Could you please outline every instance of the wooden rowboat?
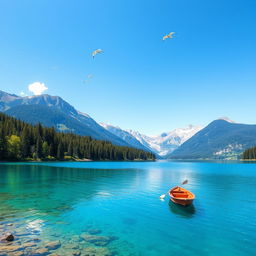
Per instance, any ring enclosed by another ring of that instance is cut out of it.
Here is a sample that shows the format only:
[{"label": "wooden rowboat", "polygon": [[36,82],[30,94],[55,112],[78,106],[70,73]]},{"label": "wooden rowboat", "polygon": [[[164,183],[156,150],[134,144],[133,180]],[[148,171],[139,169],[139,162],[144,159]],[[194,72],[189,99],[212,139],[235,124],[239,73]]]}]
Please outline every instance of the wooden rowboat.
[{"label": "wooden rowboat", "polygon": [[195,195],[191,192],[181,187],[177,186],[173,188],[169,191],[169,193],[170,197],[173,202],[177,204],[179,204],[185,206],[190,205],[193,201],[195,199]]}]

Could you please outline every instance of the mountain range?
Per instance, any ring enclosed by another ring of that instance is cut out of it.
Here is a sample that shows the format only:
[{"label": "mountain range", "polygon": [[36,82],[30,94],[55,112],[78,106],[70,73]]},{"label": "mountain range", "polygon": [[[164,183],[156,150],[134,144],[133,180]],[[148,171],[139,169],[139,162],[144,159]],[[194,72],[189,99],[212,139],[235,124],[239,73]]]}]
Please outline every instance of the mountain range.
[{"label": "mountain range", "polygon": [[137,147],[138,141],[145,147],[140,149],[147,149],[152,151],[156,154],[163,158],[172,152],[176,149],[183,143],[190,138],[196,133],[204,127],[198,126],[189,125],[188,127],[184,128],[175,129],[169,132],[163,133],[159,135],[155,136],[150,136],[142,134],[137,131],[129,130],[123,130],[119,127],[107,124],[101,123],[102,126],[110,132],[116,135],[124,140],[131,145]]},{"label": "mountain range", "polygon": [[97,122],[87,114],[81,112],[77,110],[67,102],[58,96],[51,96],[46,94],[34,96],[28,96],[22,97],[2,91],[0,91],[0,111],[29,123],[34,124],[39,122],[45,126],[50,127],[55,127],[56,130],[64,132],[72,132],[81,135],[90,136],[95,139],[111,141],[113,144],[125,146],[129,146],[141,149],[155,153],[160,158],[171,152],[198,131],[201,127],[191,126],[184,129],[177,129],[171,132],[162,134],[158,136],[148,136],[132,130],[124,130],[118,127]]},{"label": "mountain range", "polygon": [[252,125],[235,123],[233,121],[221,119],[219,119],[212,122],[185,142],[178,148],[173,152],[165,157],[175,159],[227,159],[225,160],[238,159],[242,153],[247,149],[252,147],[256,145],[256,125]]},{"label": "mountain range", "polygon": [[54,127],[59,131],[75,133],[79,135],[90,136],[95,139],[111,141],[114,144],[124,146],[129,146],[126,142],[106,130],[87,114],[78,111],[72,106],[60,97],[56,96],[51,96],[46,94],[42,95],[21,97],[16,95],[0,91],[0,111],[29,123],[34,124],[40,122],[43,126]]},{"label": "mountain range", "polygon": [[211,122],[207,127],[189,125],[187,128],[180,128],[154,136],[144,135],[137,131],[120,129],[122,128],[109,124],[99,123],[87,114],[80,112],[67,102],[58,96],[42,95],[21,97],[16,95],[0,91],[0,111],[24,121],[33,124],[40,122],[43,126],[54,127],[58,131],[75,133],[79,135],[90,136],[95,139],[109,141],[116,145],[127,146],[141,149],[155,153],[158,158],[179,159],[234,159],[239,158],[240,154],[246,149],[256,145],[256,125],[237,124],[227,118],[223,118]]}]

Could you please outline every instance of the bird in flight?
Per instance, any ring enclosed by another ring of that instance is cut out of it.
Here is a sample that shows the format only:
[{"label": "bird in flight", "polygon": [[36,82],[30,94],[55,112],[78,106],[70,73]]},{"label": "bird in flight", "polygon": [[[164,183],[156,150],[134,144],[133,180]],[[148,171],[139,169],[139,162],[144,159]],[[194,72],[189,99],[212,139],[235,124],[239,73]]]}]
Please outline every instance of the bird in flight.
[{"label": "bird in flight", "polygon": [[174,34],[176,33],[174,32],[170,32],[170,33],[166,35],[161,39],[164,40],[165,40],[169,38],[172,39]]},{"label": "bird in flight", "polygon": [[92,52],[92,56],[93,58],[98,54],[103,52],[103,50],[101,49],[96,49],[96,50]]}]

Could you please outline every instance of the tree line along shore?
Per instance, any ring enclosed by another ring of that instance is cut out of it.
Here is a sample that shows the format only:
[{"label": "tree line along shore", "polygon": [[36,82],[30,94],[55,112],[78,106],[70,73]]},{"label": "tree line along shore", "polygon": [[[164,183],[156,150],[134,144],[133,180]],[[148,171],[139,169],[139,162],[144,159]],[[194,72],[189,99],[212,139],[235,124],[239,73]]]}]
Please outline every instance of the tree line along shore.
[{"label": "tree line along shore", "polygon": [[251,147],[253,148],[250,148],[244,151],[242,155],[241,159],[244,160],[256,161],[256,147]]},{"label": "tree line along shore", "polygon": [[91,137],[85,136],[81,136],[69,133],[56,132],[54,128],[43,127],[40,123],[36,125],[32,125],[16,119],[0,112],[0,161],[38,161],[43,160],[47,161],[54,160],[80,160],[84,159],[97,160],[113,160],[117,161],[130,160],[155,160],[155,156],[153,153],[130,147],[113,145],[111,142],[92,139]]}]

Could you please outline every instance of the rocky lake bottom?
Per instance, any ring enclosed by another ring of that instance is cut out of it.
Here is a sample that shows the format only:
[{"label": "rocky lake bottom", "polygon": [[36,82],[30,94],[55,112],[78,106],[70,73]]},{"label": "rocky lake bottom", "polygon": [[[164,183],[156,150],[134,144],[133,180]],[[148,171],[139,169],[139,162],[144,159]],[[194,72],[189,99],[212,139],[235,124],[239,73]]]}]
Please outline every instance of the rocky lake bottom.
[{"label": "rocky lake bottom", "polygon": [[[0,226],[0,233],[4,234],[9,233],[14,234],[14,241],[1,241],[0,248],[0,255],[3,256],[20,256],[29,255],[33,256],[40,255],[49,255],[53,256],[64,255],[77,256],[81,255],[90,256],[111,256],[116,255],[115,245],[111,246],[112,242],[118,239],[117,237],[113,236],[109,236],[103,235],[101,230],[88,227],[85,231],[79,235],[74,235],[70,236],[67,234],[62,234],[54,233],[50,235],[46,238],[41,238],[39,234],[35,231],[31,233],[29,230],[23,228],[22,225],[14,225],[8,223],[8,224]],[[59,225],[67,225],[69,224],[59,223]]]},{"label": "rocky lake bottom", "polygon": [[[143,256],[172,255],[198,256],[205,255],[236,256],[255,255],[256,223],[254,216],[256,209],[256,165],[247,163],[226,163],[174,162],[160,161],[158,162],[133,162],[35,163],[0,164],[0,256],[63,256],[67,255],[94,256]],[[165,193],[172,187],[180,184],[185,178],[189,181],[185,188],[191,190],[196,196],[194,204],[186,208],[174,205],[166,195],[165,200],[159,200],[159,196]]]}]

